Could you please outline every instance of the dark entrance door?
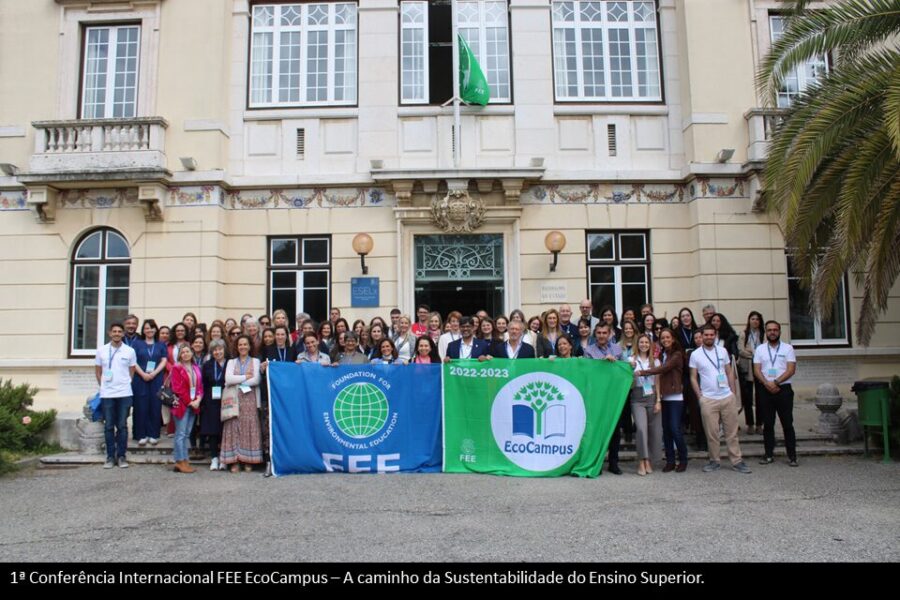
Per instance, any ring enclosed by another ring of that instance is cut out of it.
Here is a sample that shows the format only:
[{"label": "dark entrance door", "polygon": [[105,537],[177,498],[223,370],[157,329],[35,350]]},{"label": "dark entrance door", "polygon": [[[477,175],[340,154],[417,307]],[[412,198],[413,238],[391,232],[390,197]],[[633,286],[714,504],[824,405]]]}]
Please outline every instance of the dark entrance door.
[{"label": "dark entrance door", "polygon": [[415,304],[427,304],[445,318],[450,311],[457,310],[464,315],[471,315],[483,309],[493,316],[501,314],[504,309],[503,248],[502,234],[479,234],[475,235],[431,235],[415,236]]}]

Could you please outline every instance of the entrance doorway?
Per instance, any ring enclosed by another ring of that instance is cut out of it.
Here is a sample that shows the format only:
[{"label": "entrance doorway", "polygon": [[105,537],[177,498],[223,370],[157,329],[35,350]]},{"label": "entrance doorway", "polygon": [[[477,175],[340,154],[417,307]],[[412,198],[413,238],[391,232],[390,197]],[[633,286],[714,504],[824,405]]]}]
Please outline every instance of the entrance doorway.
[{"label": "entrance doorway", "polygon": [[450,311],[457,310],[464,315],[471,315],[482,309],[493,317],[504,311],[504,281],[503,234],[473,234],[469,235],[418,235],[414,236],[415,260],[415,305],[426,304],[445,318]]}]

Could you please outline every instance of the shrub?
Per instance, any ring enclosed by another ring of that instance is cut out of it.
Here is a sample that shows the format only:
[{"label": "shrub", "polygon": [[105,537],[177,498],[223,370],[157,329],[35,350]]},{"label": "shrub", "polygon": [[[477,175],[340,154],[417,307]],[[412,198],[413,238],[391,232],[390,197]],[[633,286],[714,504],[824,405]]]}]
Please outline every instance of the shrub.
[{"label": "shrub", "polygon": [[8,453],[18,453],[37,449],[45,445],[42,434],[50,428],[56,418],[56,410],[36,411],[31,409],[37,389],[24,384],[14,386],[12,380],[5,380],[0,387],[0,473],[12,470],[12,465],[8,457]]}]

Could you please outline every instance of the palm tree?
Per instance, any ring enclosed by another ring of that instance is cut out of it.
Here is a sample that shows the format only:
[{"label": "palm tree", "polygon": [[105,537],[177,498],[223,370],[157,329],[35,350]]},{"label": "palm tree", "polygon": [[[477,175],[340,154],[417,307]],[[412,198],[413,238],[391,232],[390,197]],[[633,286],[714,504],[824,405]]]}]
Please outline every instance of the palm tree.
[{"label": "palm tree", "polygon": [[900,272],[900,41],[900,0],[838,0],[821,9],[809,9],[809,0],[793,0],[784,33],[761,64],[756,83],[763,97],[771,104],[789,72],[820,56],[833,57],[832,69],[794,101],[773,135],[763,177],[770,210],[778,212],[787,245],[792,248],[793,264],[803,284],[809,288],[814,313],[829,314],[846,272],[852,270],[863,293],[857,330],[859,344],[868,345],[879,315],[886,310],[889,294]]}]

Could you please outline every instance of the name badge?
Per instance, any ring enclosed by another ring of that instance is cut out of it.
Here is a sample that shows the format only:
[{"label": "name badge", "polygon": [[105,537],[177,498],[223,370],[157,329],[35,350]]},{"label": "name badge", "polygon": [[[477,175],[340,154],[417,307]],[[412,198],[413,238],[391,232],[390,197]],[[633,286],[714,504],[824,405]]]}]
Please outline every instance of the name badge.
[{"label": "name badge", "polygon": [[220,386],[213,386],[212,389],[212,399],[216,400],[220,400],[222,397],[222,387]]},{"label": "name badge", "polygon": [[239,386],[240,391],[245,394],[250,392],[251,390],[250,386],[245,384],[243,384]]},{"label": "name badge", "polygon": [[108,382],[112,382],[113,380],[113,372],[111,369],[107,369],[104,373],[104,381]]},{"label": "name badge", "polygon": [[777,370],[773,367],[767,369],[766,374],[767,377],[776,378],[778,375]]},{"label": "name badge", "polygon": [[652,382],[647,381],[643,381],[643,392],[645,396],[648,396],[653,394],[653,386]]},{"label": "name badge", "polygon": [[720,388],[725,388],[729,387],[726,375],[724,372],[719,372],[717,375],[717,381],[719,385]]},{"label": "name badge", "polygon": [[196,389],[195,387],[191,387],[190,390],[190,399],[191,401],[195,400],[196,396]]},{"label": "name badge", "polygon": [[153,371],[156,367],[156,362],[154,361],[148,361],[147,364],[145,371],[146,372],[148,373]]}]

